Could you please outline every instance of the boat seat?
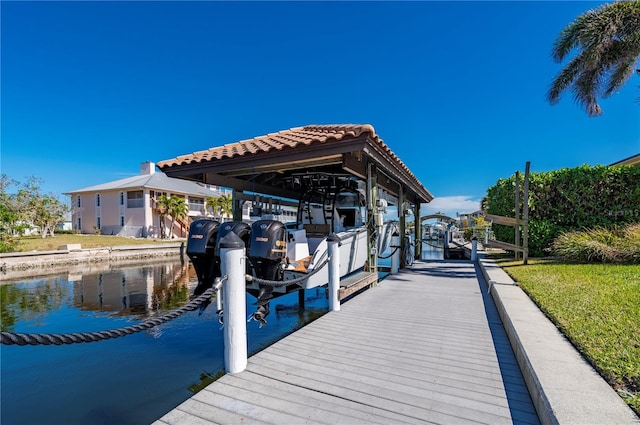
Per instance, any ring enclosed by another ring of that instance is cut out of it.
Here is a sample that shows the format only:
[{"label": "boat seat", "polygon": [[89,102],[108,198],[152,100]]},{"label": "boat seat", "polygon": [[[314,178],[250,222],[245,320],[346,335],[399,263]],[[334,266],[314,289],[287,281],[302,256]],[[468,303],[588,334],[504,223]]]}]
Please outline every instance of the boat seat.
[{"label": "boat seat", "polygon": [[287,267],[287,270],[291,270],[299,272],[306,272],[312,257],[312,255],[310,255],[306,257],[296,261],[292,261],[289,263],[289,267]]}]

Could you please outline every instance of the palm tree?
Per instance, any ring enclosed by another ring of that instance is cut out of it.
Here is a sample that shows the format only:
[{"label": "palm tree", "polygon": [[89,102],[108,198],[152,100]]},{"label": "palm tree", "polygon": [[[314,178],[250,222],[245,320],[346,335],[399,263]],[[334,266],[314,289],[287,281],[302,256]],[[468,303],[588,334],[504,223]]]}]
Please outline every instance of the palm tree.
[{"label": "palm tree", "polygon": [[208,211],[210,208],[214,216],[217,215],[218,208],[219,206],[218,201],[218,197],[211,196],[206,199],[205,203],[205,207]]},{"label": "palm tree", "polygon": [[228,194],[224,194],[218,197],[207,197],[205,204],[207,209],[211,209],[214,215],[215,216],[221,219],[224,217],[229,217],[232,213],[232,196]]},{"label": "palm tree", "polygon": [[173,237],[173,229],[176,218],[181,220],[187,217],[189,211],[189,207],[186,202],[185,198],[177,196],[171,196],[169,199],[169,203],[168,207],[167,212],[171,217],[171,223],[169,235],[169,239]]},{"label": "palm tree", "polygon": [[640,0],[630,0],[602,5],[579,16],[563,29],[554,43],[552,54],[553,59],[560,64],[574,49],[578,49],[578,53],[555,78],[547,95],[549,102],[554,105],[559,102],[561,93],[570,88],[577,103],[586,109],[589,116],[601,115],[602,111],[597,99],[608,97],[622,87],[637,67],[637,63],[640,56]]},{"label": "palm tree", "polygon": [[227,217],[231,216],[232,212],[232,196],[228,194],[222,194],[218,199],[218,206],[220,213],[221,217]]},{"label": "palm tree", "polygon": [[170,198],[165,195],[160,195],[157,200],[157,207],[159,211],[160,215],[161,238],[165,238],[166,220],[166,215],[167,215],[171,205],[172,200],[171,202]]}]

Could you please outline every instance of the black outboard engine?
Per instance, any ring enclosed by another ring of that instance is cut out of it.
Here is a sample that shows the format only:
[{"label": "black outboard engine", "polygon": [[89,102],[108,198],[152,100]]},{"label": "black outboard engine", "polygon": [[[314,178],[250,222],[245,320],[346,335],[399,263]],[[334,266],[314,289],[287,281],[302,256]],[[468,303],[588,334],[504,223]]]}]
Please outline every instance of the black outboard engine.
[{"label": "black outboard engine", "polygon": [[218,233],[216,243],[216,257],[219,264],[220,262],[220,247],[219,249],[220,240],[228,234],[232,232],[236,234],[239,238],[243,240],[245,247],[248,247],[251,230],[251,226],[245,222],[237,221],[232,221],[230,222],[225,222],[221,224],[218,229]]},{"label": "black outboard engine", "polygon": [[[220,243],[222,239],[230,233],[235,233],[244,243],[245,247],[248,246],[251,228],[247,223],[231,221],[233,222],[224,222],[218,226],[217,235],[215,243],[215,259],[216,269],[218,273],[217,277],[222,275],[221,266],[221,258],[220,256],[221,252]],[[222,323],[222,310],[218,311],[220,323]],[[249,268],[248,264],[245,273],[248,273]]]},{"label": "black outboard engine", "polygon": [[195,296],[200,295],[212,286],[215,278],[220,276],[220,268],[215,255],[216,239],[220,222],[210,219],[199,219],[191,222],[187,243],[187,253],[195,269],[198,279],[198,284],[194,291]]},{"label": "black outboard engine", "polygon": [[[251,227],[251,234],[248,257],[256,276],[264,280],[279,281],[283,280],[283,275],[287,248],[286,245],[286,228],[283,223],[273,220],[260,220],[253,223]],[[258,309],[253,315],[254,319],[264,323],[266,316],[270,313],[269,304],[270,299],[272,298],[273,286],[260,284],[257,300]]]}]

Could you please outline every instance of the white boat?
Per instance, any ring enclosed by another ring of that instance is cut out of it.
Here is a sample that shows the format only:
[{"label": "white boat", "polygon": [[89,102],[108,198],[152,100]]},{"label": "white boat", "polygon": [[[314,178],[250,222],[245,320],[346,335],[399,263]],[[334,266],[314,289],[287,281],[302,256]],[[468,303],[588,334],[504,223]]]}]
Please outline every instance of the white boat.
[{"label": "white boat", "polygon": [[[289,292],[296,287],[306,289],[328,284],[328,267],[326,263],[328,256],[328,237],[336,237],[340,242],[340,278],[363,269],[368,259],[368,246],[366,222],[366,212],[363,193],[356,187],[355,180],[342,176],[329,176],[323,175],[307,179],[309,188],[299,202],[296,224],[287,227],[287,258],[283,273],[283,281],[296,282],[294,288],[285,285],[273,288],[273,295]],[[247,290],[258,290],[257,283],[248,283]]]}]

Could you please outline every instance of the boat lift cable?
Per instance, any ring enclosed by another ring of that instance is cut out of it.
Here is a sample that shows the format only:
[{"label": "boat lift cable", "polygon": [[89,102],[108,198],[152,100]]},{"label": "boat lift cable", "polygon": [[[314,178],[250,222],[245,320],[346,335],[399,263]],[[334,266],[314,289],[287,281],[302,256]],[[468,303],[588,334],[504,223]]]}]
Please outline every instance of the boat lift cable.
[{"label": "boat lift cable", "polygon": [[0,339],[0,344],[7,345],[58,345],[88,342],[96,342],[121,337],[149,329],[174,319],[189,311],[193,311],[199,308],[200,305],[209,300],[219,288],[214,286],[203,293],[182,307],[158,317],[150,318],[138,324],[112,330],[63,334],[30,334],[7,332],[1,332]]},{"label": "boat lift cable", "polygon": [[264,286],[278,287],[301,283],[302,282],[317,273],[325,267],[330,261],[330,256],[318,266],[314,268],[311,272],[297,278],[292,279],[283,281],[275,281],[267,280],[255,277],[250,275],[246,275],[247,283],[252,281]]}]

